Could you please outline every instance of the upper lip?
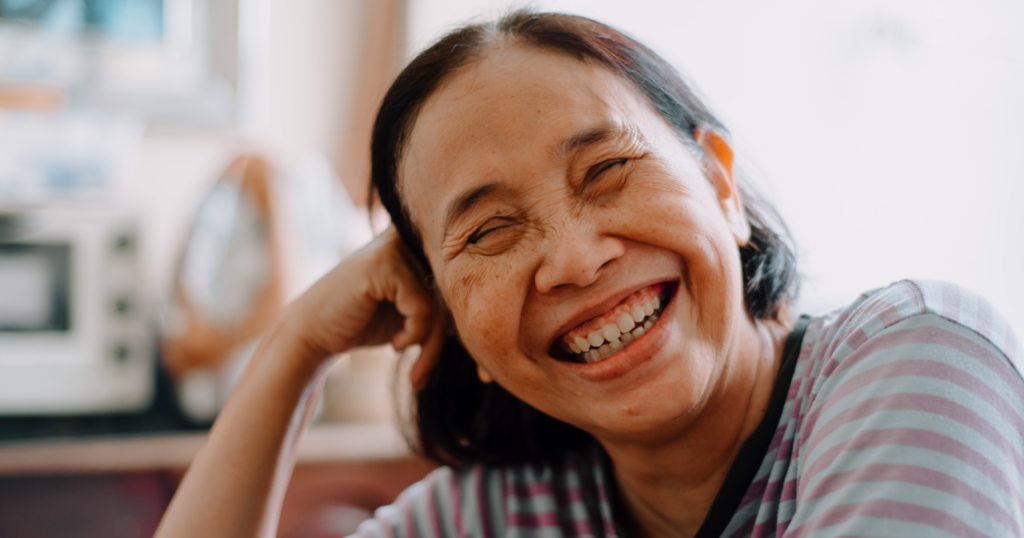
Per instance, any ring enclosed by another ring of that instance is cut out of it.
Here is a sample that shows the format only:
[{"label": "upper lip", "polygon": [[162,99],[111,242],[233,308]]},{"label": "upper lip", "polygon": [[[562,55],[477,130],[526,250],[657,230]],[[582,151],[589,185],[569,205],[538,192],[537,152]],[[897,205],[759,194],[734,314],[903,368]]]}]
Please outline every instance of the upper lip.
[{"label": "upper lip", "polygon": [[661,277],[652,279],[640,285],[635,285],[612,294],[599,302],[593,303],[581,309],[571,318],[557,328],[552,341],[548,343],[548,349],[552,348],[557,340],[571,330],[587,321],[603,314],[610,310],[632,294],[658,283],[672,281],[672,278]]}]

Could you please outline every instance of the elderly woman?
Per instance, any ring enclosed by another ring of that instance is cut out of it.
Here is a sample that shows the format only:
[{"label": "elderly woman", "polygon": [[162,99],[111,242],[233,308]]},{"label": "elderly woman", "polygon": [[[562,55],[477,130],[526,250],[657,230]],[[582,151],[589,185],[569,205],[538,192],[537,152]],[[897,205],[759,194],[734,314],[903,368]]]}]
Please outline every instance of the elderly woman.
[{"label": "elderly woman", "polygon": [[725,130],[671,67],[650,50],[607,26],[576,16],[519,12],[492,24],[461,27],[421,54],[398,76],[382,104],[374,130],[372,179],[394,226],[297,299],[264,341],[172,503],[157,536],[251,536],[272,531],[291,468],[294,441],[308,419],[318,377],[330,356],[358,346],[389,343],[399,350],[420,343],[423,351],[413,369],[420,450],[444,465],[360,527],[362,536],[686,536],[1024,536],[1024,384],[1012,331],[984,300],[951,284],[905,281],[865,294],[851,305],[823,317],[792,319],[788,307],[796,286],[795,261],[773,212],[736,178]]}]

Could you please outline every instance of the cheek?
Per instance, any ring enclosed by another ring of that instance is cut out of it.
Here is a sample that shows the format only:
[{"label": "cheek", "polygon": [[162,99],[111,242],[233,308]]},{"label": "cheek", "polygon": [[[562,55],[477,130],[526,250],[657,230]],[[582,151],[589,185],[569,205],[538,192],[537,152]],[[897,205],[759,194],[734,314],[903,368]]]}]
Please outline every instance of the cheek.
[{"label": "cheek", "polygon": [[526,289],[521,281],[522,269],[510,260],[487,259],[458,265],[450,269],[444,294],[462,341],[472,356],[480,360],[485,360],[505,354],[514,347],[519,330],[519,320]]},{"label": "cheek", "polygon": [[621,227],[623,236],[673,252],[679,256],[684,266],[683,282],[690,295],[689,300],[694,320],[706,335],[716,339],[723,337],[721,332],[729,323],[722,324],[722,318],[732,318],[743,312],[742,277],[737,246],[713,189],[704,177],[688,177],[685,171],[654,168],[632,179],[632,192],[624,192],[623,202],[609,211],[608,220]]}]

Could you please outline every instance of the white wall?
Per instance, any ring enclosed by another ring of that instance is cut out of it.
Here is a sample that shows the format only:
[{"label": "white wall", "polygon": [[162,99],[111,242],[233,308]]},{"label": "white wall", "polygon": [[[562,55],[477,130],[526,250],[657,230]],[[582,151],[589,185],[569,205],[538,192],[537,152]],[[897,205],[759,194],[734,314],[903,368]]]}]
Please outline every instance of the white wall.
[{"label": "white wall", "polygon": [[[610,23],[643,41],[687,74],[730,130],[741,156],[760,173],[796,237],[806,282],[799,307],[813,313],[851,301],[860,292],[909,276],[961,282],[988,297],[1021,333],[1024,329],[1024,281],[1017,272],[1024,263],[1024,246],[1014,238],[1024,227],[1024,180],[1024,49],[1024,4],[1006,1],[928,0],[848,0],[844,2],[724,0],[718,2],[635,0],[548,0],[531,3],[533,7],[577,13]],[[476,15],[501,13],[510,3],[500,0],[410,0],[410,47],[416,51],[455,23]]]}]

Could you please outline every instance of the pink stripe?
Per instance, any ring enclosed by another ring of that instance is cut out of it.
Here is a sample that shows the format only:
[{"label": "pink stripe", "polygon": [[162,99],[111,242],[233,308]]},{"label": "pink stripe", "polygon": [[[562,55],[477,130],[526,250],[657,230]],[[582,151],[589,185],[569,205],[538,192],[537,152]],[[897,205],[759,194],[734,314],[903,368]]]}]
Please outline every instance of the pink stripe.
[{"label": "pink stripe", "polygon": [[[785,404],[788,404],[798,399],[800,394],[800,387],[799,382],[800,378],[794,375],[793,381],[790,385],[788,390],[786,399]],[[794,374],[797,372],[794,369]]]},{"label": "pink stripe", "polygon": [[835,391],[829,401],[825,403],[819,411],[823,413],[840,399],[854,391],[882,379],[906,376],[935,378],[966,389],[994,408],[1019,431],[1024,431],[1024,420],[1009,403],[993,392],[989,386],[966,371],[942,362],[918,359],[907,359],[888,363],[859,374],[843,382],[841,387]]},{"label": "pink stripe", "polygon": [[433,537],[442,537],[443,535],[438,517],[438,511],[436,501],[435,485],[431,483],[427,490],[425,496],[427,514]]},{"label": "pink stripe", "polygon": [[523,482],[514,480],[508,482],[506,486],[506,494],[517,497],[524,498],[528,498],[545,495],[554,495],[552,484],[548,481],[536,482]]},{"label": "pink stripe", "polygon": [[[786,533],[786,538],[802,538],[810,535],[819,529],[846,522],[852,519],[861,517],[890,519],[911,522],[939,529],[953,536],[965,538],[985,538],[985,535],[958,518],[938,510],[898,501],[885,499],[876,499],[858,503],[833,506],[823,510],[821,514],[800,527]],[[877,528],[880,524],[870,522],[868,526]]]},{"label": "pink stripe", "polygon": [[[566,491],[566,496],[570,502],[584,503],[582,492],[579,487],[569,487]],[[599,500],[603,501],[603,490],[599,488],[598,491],[599,496]]]},{"label": "pink stripe", "polygon": [[557,528],[564,531],[568,531],[567,536],[582,536],[593,535],[589,522],[585,520],[577,520],[561,522],[556,513],[552,512],[531,513],[527,512],[521,513],[513,513],[509,515],[509,526],[535,529],[548,528]]},{"label": "pink stripe", "polygon": [[[798,415],[797,430],[800,431],[800,413],[803,413],[802,407],[803,401],[807,396],[807,392],[813,385],[812,380],[816,376],[812,375],[814,368],[820,363],[823,350],[818,346],[818,354],[814,353],[816,341],[805,346],[806,351],[806,355],[800,360],[803,364],[803,371],[798,370],[794,372],[794,382],[792,386],[799,390],[793,407]],[[802,384],[804,391],[800,392]]]},{"label": "pink stripe", "polygon": [[785,483],[784,477],[767,483],[764,492],[763,498],[768,499],[774,499],[779,497]]},{"label": "pink stripe", "polygon": [[[529,482],[511,481],[506,484],[506,495],[528,500],[538,496],[554,496],[554,489],[550,481],[536,482]],[[565,496],[569,502],[583,502],[583,497],[581,489],[577,486],[570,486],[565,489]]]},{"label": "pink stripe", "polygon": [[582,520],[580,521],[573,521],[571,525],[574,532],[573,536],[594,536],[595,534],[592,529],[589,520]]},{"label": "pink stripe", "polygon": [[843,343],[845,343],[854,349],[858,348],[866,342],[867,342],[868,338],[866,334],[863,329],[858,327],[856,330],[852,331],[850,335],[845,339]]},{"label": "pink stripe", "polygon": [[887,305],[887,307],[878,313],[878,318],[886,328],[904,319],[904,316],[899,312],[895,306],[891,305]]},{"label": "pink stripe", "polygon": [[784,484],[782,494],[780,497],[780,502],[790,501],[796,499],[799,487],[799,476],[798,478],[787,480]]},{"label": "pink stripe", "polygon": [[[770,536],[774,535],[778,529],[778,523],[777,521],[778,513],[774,511],[767,520],[753,526],[751,538]],[[782,535],[780,532],[778,536]]]},{"label": "pink stripe", "polygon": [[[837,335],[833,336],[829,335],[830,341],[829,345],[825,347],[822,358],[831,357],[836,349],[840,346],[847,336],[847,333]],[[838,317],[833,326],[833,330],[837,332],[845,323],[850,316],[849,312],[843,311]]]},{"label": "pink stripe", "polygon": [[[973,411],[951,400],[933,395],[910,393],[899,393],[862,401],[832,417],[829,421],[819,427],[808,447],[808,452],[813,453],[818,445],[832,433],[851,422],[865,418],[880,412],[893,411],[918,411],[942,416],[968,427],[979,433],[1002,451],[1010,461],[1014,462],[1019,473],[1024,475],[1024,470],[1021,466],[1020,458],[1009,441],[987,420]],[[884,423],[885,418],[878,418],[879,421]]]},{"label": "pink stripe", "polygon": [[919,466],[903,464],[869,464],[855,470],[836,473],[822,478],[815,487],[805,498],[805,502],[838,491],[851,483],[901,482],[914,484],[944,492],[961,499],[1000,523],[1011,533],[1017,530],[1014,518],[989,498],[965,482],[946,474]]},{"label": "pink stripe", "polygon": [[[864,346],[852,353],[841,362],[834,361],[830,364],[837,365],[831,374],[836,374],[854,367],[861,360],[875,353],[903,345],[927,343],[944,346],[974,358],[1011,385],[1019,384],[1019,377],[1008,372],[1006,361],[1001,357],[996,357],[987,349],[963,337],[942,329],[931,327],[919,327],[877,336]],[[813,431],[818,418],[829,403],[816,409],[807,416],[804,432]],[[801,438],[801,445],[807,442],[808,438],[806,434]],[[831,398],[830,402],[835,402],[836,398]]]},{"label": "pink stripe", "polygon": [[961,300],[959,288],[951,284],[943,283],[941,286],[942,290],[943,304],[942,316],[957,324],[960,318],[960,306]]},{"label": "pink stripe", "polygon": [[751,533],[751,538],[760,538],[766,536],[782,536],[783,531],[779,531],[778,518],[778,512],[772,512],[767,520],[755,525]]},{"label": "pink stripe", "polygon": [[483,470],[480,466],[474,467],[474,477],[476,484],[476,495],[481,528],[484,538],[493,538],[492,530],[490,525],[491,521],[489,505],[485,489],[486,485],[483,474]]},{"label": "pink stripe", "polygon": [[752,502],[765,498],[763,492],[768,482],[768,476],[767,476],[760,479],[753,481],[747,489],[737,509],[737,511],[741,510]]},{"label": "pink stripe", "polygon": [[[766,454],[770,454],[773,450],[779,449],[783,442],[788,424],[786,423],[789,421],[784,421],[777,426],[766,452]],[[785,413],[779,418],[789,418]]]},{"label": "pink stripe", "polygon": [[419,530],[416,524],[416,519],[414,511],[412,497],[407,497],[402,499],[398,507],[400,509],[405,521],[405,535],[411,538],[419,538]]},{"label": "pink stripe", "polygon": [[588,519],[583,520],[574,520],[570,522],[563,522],[563,529],[568,527],[571,532],[570,536],[593,536],[595,535]]},{"label": "pink stripe", "polygon": [[[764,494],[764,498],[769,499],[773,499],[777,497],[784,485],[785,477],[781,477],[778,479],[767,483]],[[780,448],[778,457],[775,461],[780,462],[784,462],[788,463],[794,460],[789,455],[783,456],[792,450],[792,439],[787,439]]]},{"label": "pink stripe", "polygon": [[[1000,354],[995,353],[983,346],[965,337],[937,327],[921,327],[913,329],[909,329],[905,332],[912,332],[921,337],[923,341],[940,344],[960,352],[975,359],[1007,384],[1012,386],[1020,384],[1021,378],[1012,367],[1006,357],[1002,353],[1008,351],[995,346]],[[1012,336],[1012,332],[1007,326],[1008,334]]]},{"label": "pink stripe", "polygon": [[[819,377],[829,377],[838,371],[845,369],[849,360],[849,356],[841,361],[832,359],[834,353],[829,353],[829,358],[819,373]],[[847,344],[855,351],[870,340],[862,328],[858,328],[854,331],[841,342]]]},{"label": "pink stripe", "polygon": [[452,500],[454,523],[457,534],[460,538],[466,536],[463,519],[462,510],[461,487],[459,481],[459,474],[454,471],[450,473],[450,488]]},{"label": "pink stripe", "polygon": [[801,501],[804,497],[802,485],[809,483],[820,473],[825,472],[841,454],[851,451],[888,446],[915,447],[933,451],[959,460],[972,467],[997,485],[1016,502],[1020,502],[1019,493],[1007,479],[1003,471],[971,447],[950,437],[933,432],[914,428],[891,428],[887,429],[861,430],[850,440],[828,449],[814,461],[809,464],[798,487],[798,497]]},{"label": "pink stripe", "polygon": [[[771,469],[769,469],[769,473],[765,476],[752,482],[748,488],[736,511],[740,510],[749,504],[759,499],[768,499],[773,498],[780,483],[780,479],[770,483]],[[791,459],[787,454],[792,446],[792,440],[779,441],[784,438],[786,428],[785,424],[777,428],[772,441],[766,454],[770,454],[774,449],[778,448],[778,452],[774,461],[777,462],[781,461],[785,462]]]},{"label": "pink stripe", "polygon": [[990,341],[992,336],[991,331],[993,312],[992,306],[988,301],[981,297],[977,297],[977,306],[976,331]]},{"label": "pink stripe", "polygon": [[869,303],[867,303],[856,313],[860,316],[870,315],[876,317],[887,327],[905,318],[898,310],[897,305],[888,300],[888,297],[895,295],[899,298],[899,293],[894,290],[876,299]]},{"label": "pink stripe", "polygon": [[750,536],[752,538],[758,535],[751,535],[751,531],[754,527],[754,524],[756,520],[756,512],[742,524],[735,532],[731,534],[728,538],[742,538]]},{"label": "pink stripe", "polygon": [[[817,339],[812,346],[811,356],[808,361],[808,372],[811,371],[812,365],[821,361],[823,357],[827,356],[827,350],[828,346],[818,346],[818,345],[828,331],[823,329],[823,334],[819,334]],[[813,353],[815,348],[817,349],[817,353]]]},{"label": "pink stripe", "polygon": [[[796,431],[796,435],[804,435],[805,430],[803,426],[806,416],[807,409],[811,409],[813,405],[813,395],[808,395],[807,392],[813,389],[813,380],[818,377],[814,374],[814,368],[820,364],[821,358],[821,348],[819,348],[819,353],[814,356],[814,358],[807,360],[803,373],[799,376],[801,380],[807,380],[803,388],[805,392],[800,395],[798,401],[794,402],[795,411],[797,418]],[[798,457],[802,443],[795,443],[794,457]],[[813,349],[815,346],[813,343],[810,347]]]},{"label": "pink stripe", "polygon": [[552,527],[559,528],[559,521],[556,513],[546,511],[537,513],[523,512],[518,512],[509,514],[509,525],[513,526],[533,528]]},{"label": "pink stripe", "polygon": [[[791,455],[793,447],[794,439],[791,437],[783,440],[778,448],[778,451],[776,461],[790,461],[793,459]],[[785,436],[785,430],[781,435]]]}]

